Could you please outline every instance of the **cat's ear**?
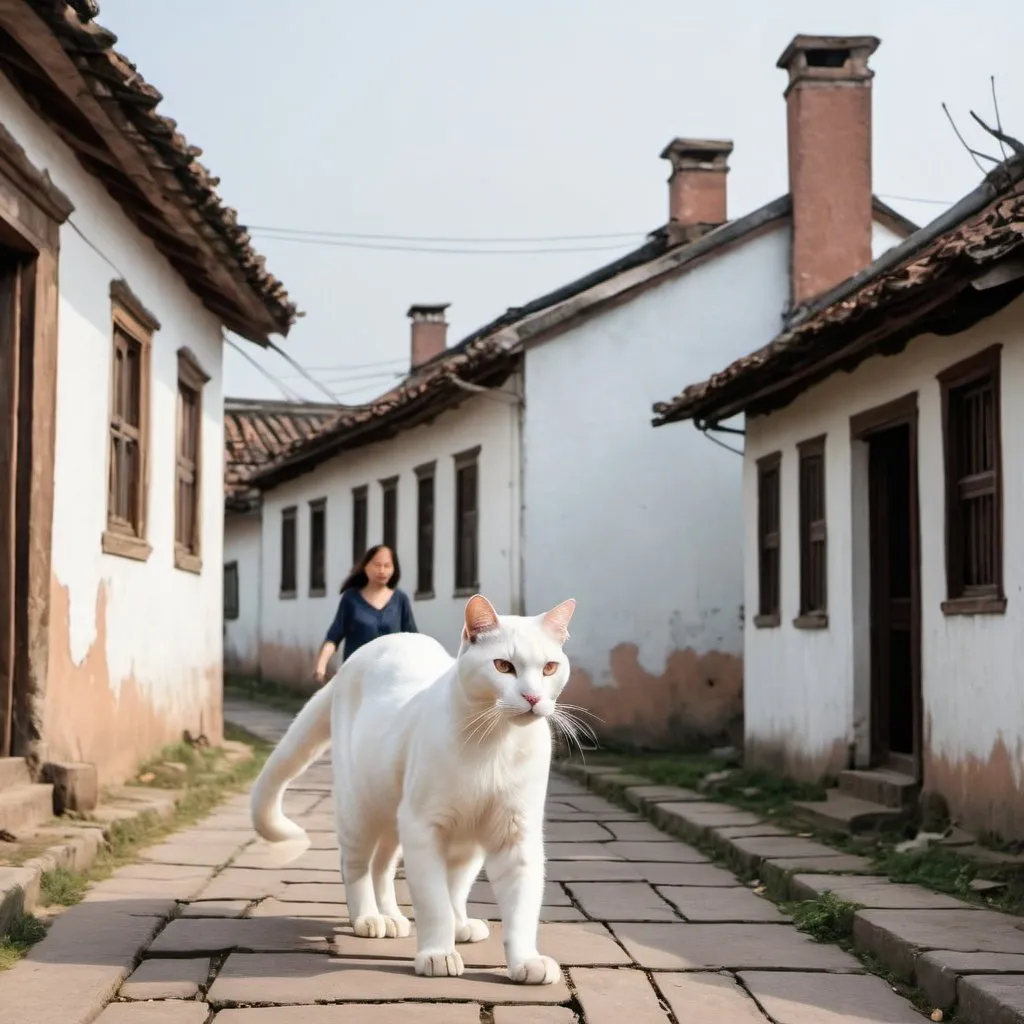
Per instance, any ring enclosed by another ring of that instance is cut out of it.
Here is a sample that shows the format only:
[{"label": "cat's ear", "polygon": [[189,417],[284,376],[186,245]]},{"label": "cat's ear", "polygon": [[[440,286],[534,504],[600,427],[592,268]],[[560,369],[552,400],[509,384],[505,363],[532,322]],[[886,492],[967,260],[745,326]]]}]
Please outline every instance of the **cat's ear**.
[{"label": "cat's ear", "polygon": [[470,598],[465,608],[465,622],[462,635],[463,641],[472,642],[481,635],[498,630],[499,622],[497,613],[489,601],[481,595],[477,594]]},{"label": "cat's ear", "polygon": [[574,612],[576,603],[574,599],[570,598],[542,615],[541,619],[545,628],[562,644],[568,639],[568,626]]}]

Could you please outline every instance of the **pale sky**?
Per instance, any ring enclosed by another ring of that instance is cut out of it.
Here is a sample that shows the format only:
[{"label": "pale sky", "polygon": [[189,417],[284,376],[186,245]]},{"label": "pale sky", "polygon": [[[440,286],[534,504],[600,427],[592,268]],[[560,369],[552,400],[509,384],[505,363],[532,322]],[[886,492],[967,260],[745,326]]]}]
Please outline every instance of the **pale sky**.
[{"label": "pale sky", "polygon": [[[449,302],[450,344],[503,311],[557,287],[621,254],[667,219],[667,165],[657,154],[675,136],[732,138],[729,216],[740,216],[786,191],[784,75],[774,64],[794,33],[874,34],[883,40],[874,57],[874,190],[917,223],[924,224],[979,182],[981,175],[949,126],[940,104],[944,100],[974,147],[998,155],[997,146],[968,117],[970,107],[992,121],[990,75],[995,75],[1004,128],[1024,139],[1024,63],[1020,58],[1024,5],[1018,0],[993,0],[982,9],[961,0],[775,0],[717,0],[705,5],[676,0],[295,0],[102,0],[99,22],[119,35],[119,48],[164,96],[161,112],[173,118],[221,183],[221,195],[247,225],[347,234],[501,240],[430,243],[379,238],[361,244],[475,249],[472,253],[432,253],[297,243],[255,234],[258,247],[306,315],[280,345],[344,402],[364,400],[386,389],[408,365],[410,302]],[[280,389],[229,347],[226,358],[227,394],[281,398]],[[277,355],[241,342],[269,375],[306,398],[324,398]],[[483,254],[476,249],[583,249],[591,251]],[[565,241],[506,241],[581,234],[606,237]]]}]

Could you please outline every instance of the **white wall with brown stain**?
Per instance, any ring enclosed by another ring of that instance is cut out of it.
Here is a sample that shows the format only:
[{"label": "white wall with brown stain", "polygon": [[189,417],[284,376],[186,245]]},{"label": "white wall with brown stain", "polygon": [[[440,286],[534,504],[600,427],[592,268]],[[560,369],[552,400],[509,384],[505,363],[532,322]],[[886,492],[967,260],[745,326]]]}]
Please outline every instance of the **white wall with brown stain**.
[{"label": "white wall with brown stain", "polygon": [[244,513],[230,513],[226,516],[224,531],[224,564],[237,564],[238,584],[238,618],[224,620],[224,668],[226,673],[255,677],[259,664],[261,581],[260,565],[261,553],[261,511],[259,507]]},{"label": "white wall with brown stain", "polygon": [[[76,207],[61,231],[55,492],[53,517],[50,656],[45,705],[44,759],[95,761],[105,783],[125,777],[137,761],[165,743],[179,740],[184,727],[217,740],[221,736],[222,538],[223,524],[222,337],[219,322],[186,287],[173,269],[57,136],[41,123],[6,80],[0,79],[0,118],[39,169],[45,169]],[[112,337],[110,283],[122,278],[163,325],[154,337],[151,358],[148,505],[148,538],[153,550],[145,563],[102,553],[101,537],[106,525]],[[210,377],[203,394],[202,451],[202,573],[176,570],[173,557],[177,380],[177,349],[188,345]]]},{"label": "white wall with brown stain", "polygon": [[[742,460],[691,427],[652,429],[651,404],[687,381],[699,380],[776,334],[788,293],[789,227],[784,221],[526,351],[525,475],[525,590],[529,609],[541,609],[572,595],[579,600],[568,647],[575,672],[567,696],[601,716],[599,731],[617,739],[654,746],[689,745],[735,736],[742,713]],[[717,439],[734,448],[742,447],[742,437],[722,434]]]},{"label": "white wall with brown stain", "polygon": [[[748,421],[744,473],[746,588],[746,730],[748,742],[770,751],[785,746],[793,762],[810,774],[838,759],[840,769],[852,744],[861,763],[869,759],[869,690],[861,684],[870,665],[865,610],[854,597],[854,567],[867,556],[855,540],[853,508],[858,497],[852,471],[851,416],[917,391],[918,411],[924,789],[939,792],[968,827],[987,828],[1017,838],[1024,836],[1024,709],[1020,667],[1024,660],[1024,475],[1019,470],[1019,452],[1024,449],[1024,298],[962,333],[949,337],[921,336],[895,357],[874,357],[849,374],[836,374],[780,411]],[[940,608],[946,596],[944,469],[939,372],[996,343],[1001,343],[1001,400],[1005,614],[947,617]],[[826,433],[829,626],[823,630],[798,630],[791,625],[799,604],[797,442]],[[779,449],[782,453],[781,524],[782,528],[781,625],[773,629],[754,629],[751,621],[757,605],[756,459]]]},{"label": "white wall with brown stain", "polygon": [[[337,609],[340,585],[352,566],[352,489],[368,486],[368,546],[382,542],[382,480],[398,474],[398,554],[402,574],[399,586],[409,595],[419,630],[437,638],[453,655],[459,646],[466,597],[454,594],[455,496],[455,456],[478,445],[478,561],[480,590],[503,612],[516,610],[519,599],[519,524],[520,520],[518,376],[511,377],[497,394],[470,396],[458,407],[443,413],[430,423],[403,431],[390,439],[343,453],[263,495],[260,673],[267,679],[299,686],[310,684],[316,656]],[[435,460],[434,598],[416,599],[417,553],[417,466]],[[327,499],[326,596],[310,596],[310,502]],[[297,595],[281,598],[281,510],[297,507]]]}]

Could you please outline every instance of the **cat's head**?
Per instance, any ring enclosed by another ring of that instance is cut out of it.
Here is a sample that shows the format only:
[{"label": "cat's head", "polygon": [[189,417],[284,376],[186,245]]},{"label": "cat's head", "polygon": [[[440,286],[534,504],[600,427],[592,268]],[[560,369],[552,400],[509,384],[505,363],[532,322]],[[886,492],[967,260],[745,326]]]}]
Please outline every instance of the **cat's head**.
[{"label": "cat's head", "polygon": [[468,695],[476,702],[491,705],[496,713],[519,724],[527,724],[540,718],[548,718],[555,712],[557,700],[569,679],[569,663],[562,646],[568,637],[568,626],[575,608],[575,601],[570,599],[543,614],[535,616],[499,616],[489,601],[481,595],[474,595],[467,603],[458,660],[459,679]]}]

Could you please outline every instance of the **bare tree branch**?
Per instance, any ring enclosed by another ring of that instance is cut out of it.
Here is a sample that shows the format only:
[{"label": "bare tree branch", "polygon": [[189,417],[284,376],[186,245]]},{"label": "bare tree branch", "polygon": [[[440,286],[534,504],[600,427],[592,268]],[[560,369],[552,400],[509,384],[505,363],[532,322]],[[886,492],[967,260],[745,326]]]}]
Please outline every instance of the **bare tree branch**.
[{"label": "bare tree branch", "polygon": [[994,138],[1007,145],[1017,155],[1024,156],[1024,143],[1013,137],[1006,134],[997,128],[992,128],[973,111],[970,111],[972,118],[989,134]]},{"label": "bare tree branch", "polygon": [[[990,75],[990,80],[992,97],[997,129],[1002,133],[1002,126],[994,75]],[[999,142],[1000,146],[1000,151],[1004,160],[1007,158],[1007,151],[1004,143],[1000,138]]]}]

